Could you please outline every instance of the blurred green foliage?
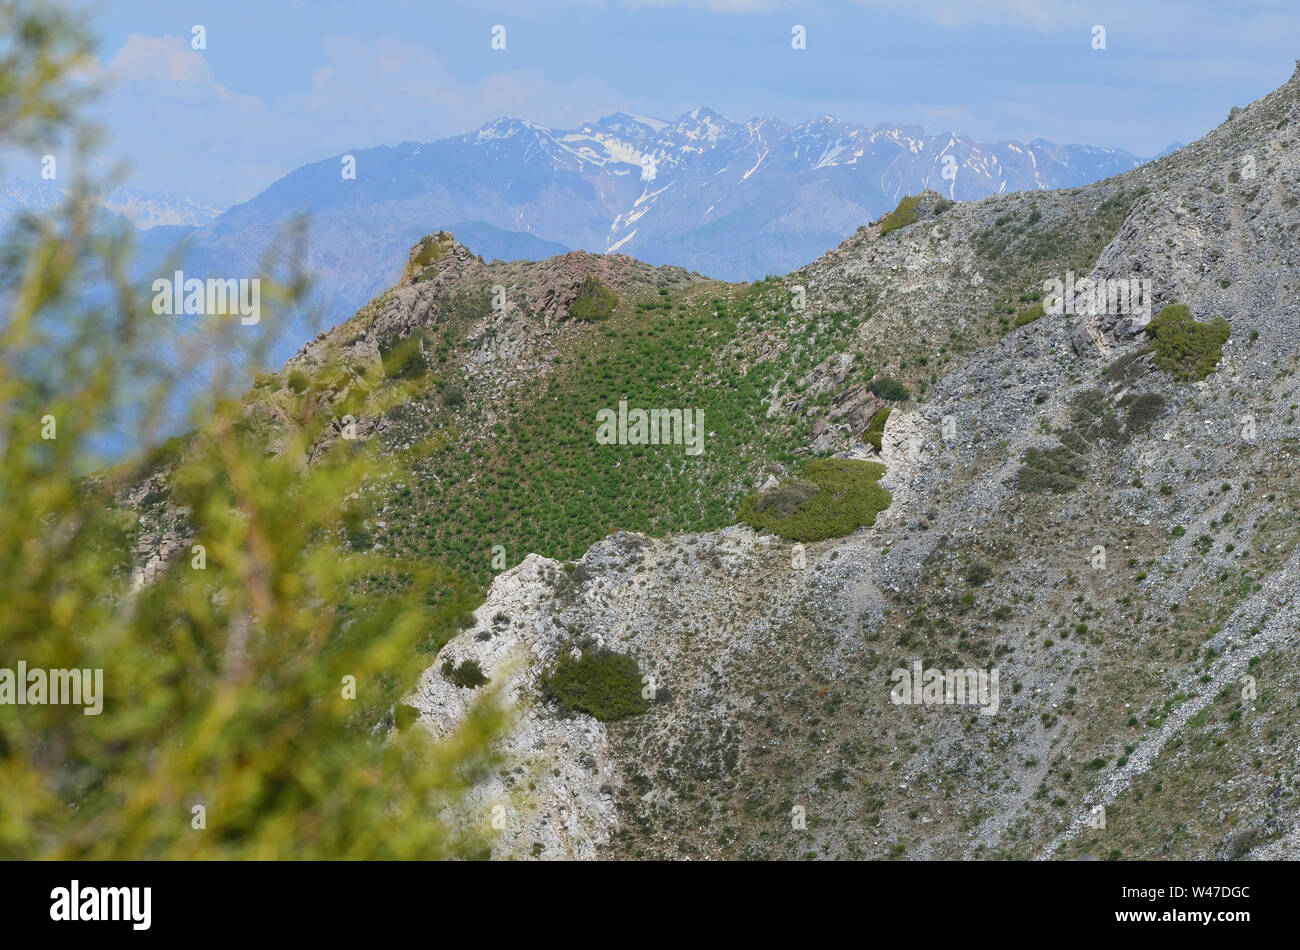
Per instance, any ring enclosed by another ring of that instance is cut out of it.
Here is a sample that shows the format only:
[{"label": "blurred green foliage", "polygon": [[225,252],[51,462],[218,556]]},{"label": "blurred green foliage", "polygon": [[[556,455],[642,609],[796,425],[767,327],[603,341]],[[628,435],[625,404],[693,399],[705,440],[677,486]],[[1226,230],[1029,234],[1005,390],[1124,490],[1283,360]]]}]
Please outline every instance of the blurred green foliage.
[{"label": "blurred green foliage", "polygon": [[[96,236],[88,187],[72,187],[66,205],[10,237],[0,271],[0,511],[0,669],[103,669],[103,712],[88,716],[80,705],[0,705],[0,858],[441,858],[482,854],[490,820],[466,809],[465,791],[494,762],[490,744],[505,726],[505,715],[490,691],[455,732],[438,740],[426,728],[392,730],[393,708],[480,599],[476,586],[442,566],[347,549],[350,503],[365,487],[402,475],[390,458],[382,466],[361,442],[330,438],[336,419],[310,411],[311,391],[282,394],[301,409],[300,428],[272,447],[246,422],[244,401],[227,393],[191,407],[196,431],[171,442],[150,439],[160,407],[174,394],[182,364],[154,366],[147,289],[132,282],[121,242]],[[82,140],[70,108],[83,91],[68,73],[90,47],[72,24],[82,18],[47,6],[0,2],[0,140],[33,143],[57,127]],[[95,456],[96,437],[126,418],[142,438],[131,460],[107,467]],[[295,291],[262,283],[270,321],[296,303]],[[106,304],[87,305],[90,281],[113,288]],[[164,380],[142,401],[140,378]],[[175,554],[157,548],[170,535]],[[152,558],[153,577],[139,572]]]}]

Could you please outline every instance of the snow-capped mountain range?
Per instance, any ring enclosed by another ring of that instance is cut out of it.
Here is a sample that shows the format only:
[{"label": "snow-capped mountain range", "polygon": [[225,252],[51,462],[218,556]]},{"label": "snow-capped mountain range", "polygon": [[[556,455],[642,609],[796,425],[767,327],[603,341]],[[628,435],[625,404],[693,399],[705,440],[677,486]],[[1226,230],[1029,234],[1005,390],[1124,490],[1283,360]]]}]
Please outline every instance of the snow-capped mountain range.
[{"label": "snow-capped mountain range", "polygon": [[301,211],[312,215],[313,254],[318,273],[346,266],[350,274],[337,273],[350,307],[391,282],[411,242],[438,228],[479,230],[465,242],[485,256],[528,256],[563,248],[627,253],[653,264],[676,263],[722,279],[747,280],[801,266],[837,244],[859,226],[893,208],[902,196],[930,188],[960,201],[1002,192],[1079,186],[1130,169],[1143,161],[1122,150],[1045,142],[984,144],[954,133],[926,135],[919,127],[879,125],[871,129],[826,116],[792,126],[772,118],[737,122],[700,107],[671,122],[621,112],[567,131],[513,118],[499,118],[468,134],[436,141],[354,150],[356,179],[343,177],[344,155],[300,167],[245,204],[232,208],[201,232],[203,246],[233,250]]},{"label": "snow-capped mountain range", "polygon": [[[860,226],[891,210],[903,196],[930,188],[960,201],[997,193],[1084,185],[1135,167],[1144,161],[1122,150],[1046,142],[984,144],[956,133],[926,134],[920,127],[881,125],[871,128],[823,116],[794,126],[772,118],[735,122],[707,108],[697,108],[672,121],[619,113],[566,131],[515,118],[499,118],[470,133],[434,141],[354,150],[297,168],[252,199],[220,214],[179,195],[149,196],[120,189],[106,196],[103,203],[143,228],[160,224],[189,225],[155,230],[143,238],[142,271],[183,233],[187,271],[221,278],[254,274],[272,243],[303,215],[309,222],[302,264],[313,277],[326,322],[341,321],[397,279],[411,244],[430,232],[445,228],[484,258],[539,259],[574,249],[631,255],[652,264],[677,264],[723,280],[750,280],[795,269],[834,247]],[[58,197],[49,184],[21,191],[11,178],[0,178],[0,218],[11,205],[42,207]],[[289,327],[272,357],[285,357],[312,334]]]}]

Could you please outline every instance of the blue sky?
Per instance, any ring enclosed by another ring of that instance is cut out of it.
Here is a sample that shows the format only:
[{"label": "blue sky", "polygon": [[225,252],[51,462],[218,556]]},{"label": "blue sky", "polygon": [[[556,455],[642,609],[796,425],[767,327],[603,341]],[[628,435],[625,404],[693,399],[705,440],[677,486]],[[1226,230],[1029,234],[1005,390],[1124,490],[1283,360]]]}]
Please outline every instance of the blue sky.
[{"label": "blue sky", "polygon": [[[1300,53],[1300,4],[1293,0],[1153,2],[1098,0],[847,0],[835,3],[770,0],[565,0],[521,2],[378,0],[229,0],[189,3],[172,0],[100,1],[88,20],[99,40],[100,72],[113,86],[94,110],[108,134],[100,160],[125,162],[131,187],[182,192],[223,208],[252,196],[298,165],[354,149],[464,133],[501,114],[567,127],[620,110],[670,118],[704,104],[734,119],[773,115],[793,123],[826,114],[855,122],[921,124],[929,131],[952,130],[986,141],[1042,138],[1123,148],[1151,156],[1172,141],[1190,141],[1222,121],[1230,107],[1259,97],[1287,80]],[[497,23],[506,27],[506,50],[491,49],[491,29]],[[806,27],[807,49],[791,50],[791,27]],[[206,29],[206,50],[190,49],[194,24]],[[1106,50],[1092,49],[1093,26],[1106,27]]]}]

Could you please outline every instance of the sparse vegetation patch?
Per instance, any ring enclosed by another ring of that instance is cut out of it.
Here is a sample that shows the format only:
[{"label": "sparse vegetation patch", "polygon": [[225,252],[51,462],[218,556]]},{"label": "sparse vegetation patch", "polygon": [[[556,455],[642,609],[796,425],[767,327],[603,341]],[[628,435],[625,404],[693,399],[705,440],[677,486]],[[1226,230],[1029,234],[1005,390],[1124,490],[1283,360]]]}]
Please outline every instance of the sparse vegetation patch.
[{"label": "sparse vegetation patch", "polygon": [[466,659],[454,665],[449,661],[444,661],[441,667],[441,674],[456,686],[463,688],[476,688],[487,683],[489,679],[483,672],[479,663],[473,659]]}]

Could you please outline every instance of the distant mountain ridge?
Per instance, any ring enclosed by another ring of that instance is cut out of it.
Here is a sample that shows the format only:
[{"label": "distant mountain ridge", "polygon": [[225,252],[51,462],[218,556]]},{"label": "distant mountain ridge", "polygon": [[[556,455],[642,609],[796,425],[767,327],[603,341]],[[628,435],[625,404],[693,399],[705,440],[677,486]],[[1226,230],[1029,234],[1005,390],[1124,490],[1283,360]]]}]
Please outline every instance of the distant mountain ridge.
[{"label": "distant mountain ridge", "polygon": [[620,112],[570,130],[553,129],[522,119],[501,117],[470,133],[434,141],[352,150],[356,179],[343,178],[344,154],[303,166],[196,232],[191,246],[203,265],[220,273],[241,274],[253,268],[272,238],[297,215],[310,215],[308,265],[334,316],[341,320],[397,279],[409,245],[434,229],[451,229],[486,258],[540,257],[566,249],[628,254],[652,264],[677,264],[715,278],[750,280],[806,264],[897,203],[902,196],[929,188],[960,201],[996,193],[1080,186],[1131,169],[1143,160],[1123,150],[1035,141],[986,144],[952,133],[927,135],[920,127],[883,125],[870,128],[825,116],[793,126],[772,118],[735,122],[708,108],[696,108],[672,122]]},{"label": "distant mountain ridge", "polygon": [[[671,121],[619,112],[567,131],[515,118],[497,118],[471,133],[437,140],[354,150],[297,168],[253,198],[222,213],[187,196],[117,188],[103,196],[104,211],[125,217],[141,231],[134,273],[141,282],[169,272],[178,243],[187,273],[224,278],[256,274],[296,220],[309,219],[300,265],[314,278],[313,312],[327,325],[342,321],[397,280],[409,247],[430,231],[448,229],[485,260],[540,260],[571,250],[628,254],[653,265],[674,264],[713,277],[742,282],[806,265],[909,195],[930,189],[956,200],[971,200],[997,193],[1081,186],[1132,169],[1143,161],[1122,150],[1036,141],[987,145],[954,133],[927,135],[919,126],[861,126],[825,116],[793,126],[773,118],[735,122],[708,108],[696,108]],[[28,210],[49,210],[61,199],[56,182],[31,182],[0,174],[0,222]],[[283,360],[320,329],[304,322],[274,327],[273,361]],[[355,179],[342,174],[354,162]]]}]

